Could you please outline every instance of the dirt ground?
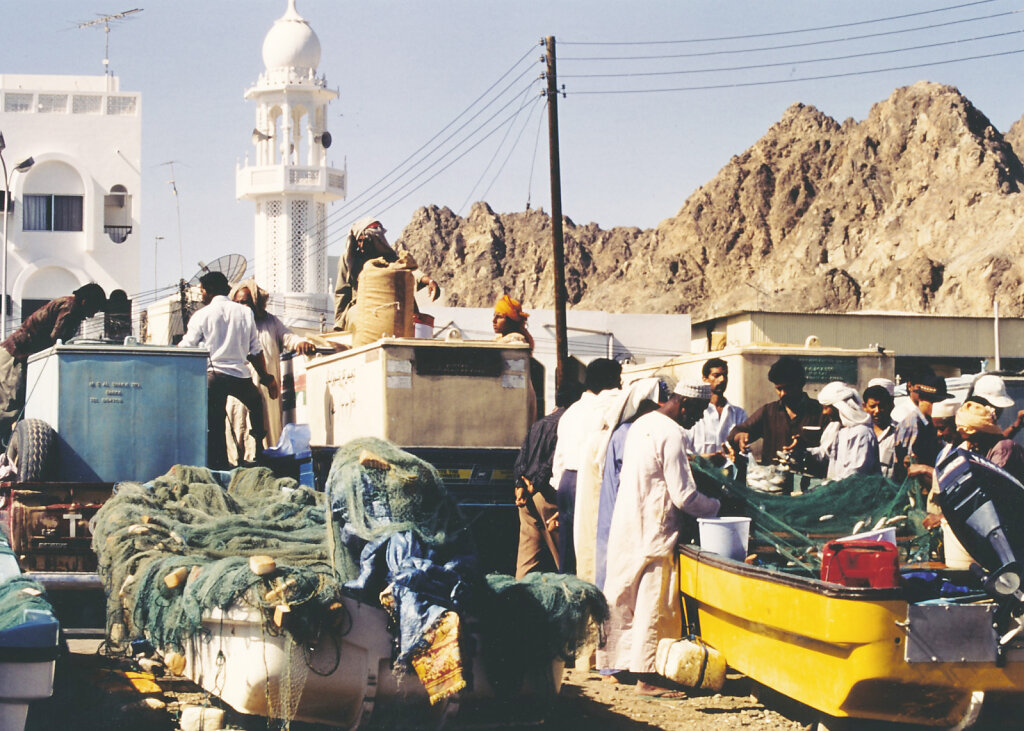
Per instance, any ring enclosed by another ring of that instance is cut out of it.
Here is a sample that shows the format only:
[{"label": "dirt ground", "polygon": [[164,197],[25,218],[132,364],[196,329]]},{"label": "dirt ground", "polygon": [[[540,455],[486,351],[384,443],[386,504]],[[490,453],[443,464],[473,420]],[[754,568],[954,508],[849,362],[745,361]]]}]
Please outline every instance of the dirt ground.
[{"label": "dirt ground", "polygon": [[[566,670],[561,694],[547,702],[490,703],[476,707],[465,704],[446,719],[445,729],[580,729],[613,731],[759,729],[775,731],[817,728],[818,714],[755,684],[742,675],[730,673],[721,693],[691,693],[684,699],[674,700],[645,698],[636,695],[632,687],[601,682],[600,675],[582,670]],[[127,661],[109,659],[96,654],[97,641],[71,641],[71,654],[59,662],[53,698],[33,704],[27,728],[32,731],[176,731],[181,708],[185,705],[221,705],[185,678],[156,677],[148,692],[140,692],[124,674],[134,668]],[[438,728],[441,718],[437,712],[396,714],[379,708],[368,728],[391,731]],[[976,729],[983,731],[1020,727],[1024,705],[987,707]],[[251,731],[285,728],[280,722],[238,714],[227,707],[224,728]],[[292,731],[328,731],[331,727],[294,722]],[[890,731],[912,728],[891,724],[869,726]],[[870,728],[860,721],[847,727],[856,730]],[[156,707],[145,705],[148,697]]]}]

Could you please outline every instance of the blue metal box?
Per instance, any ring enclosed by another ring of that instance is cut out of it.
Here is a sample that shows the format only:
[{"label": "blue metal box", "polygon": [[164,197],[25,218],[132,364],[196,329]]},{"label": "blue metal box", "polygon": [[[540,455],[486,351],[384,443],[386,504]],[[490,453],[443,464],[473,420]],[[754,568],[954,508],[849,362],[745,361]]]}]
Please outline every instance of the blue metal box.
[{"label": "blue metal box", "polygon": [[77,344],[56,346],[28,358],[25,418],[41,418],[57,431],[56,479],[64,481],[147,481],[161,475],[175,464],[206,465],[207,382],[206,377],[208,354],[205,349],[132,345]]}]

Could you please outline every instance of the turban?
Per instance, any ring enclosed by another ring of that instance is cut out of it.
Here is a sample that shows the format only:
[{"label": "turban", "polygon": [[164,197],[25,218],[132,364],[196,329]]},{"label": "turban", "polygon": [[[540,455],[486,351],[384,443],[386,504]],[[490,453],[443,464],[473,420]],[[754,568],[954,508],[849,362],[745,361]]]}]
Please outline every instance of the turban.
[{"label": "turban", "polygon": [[709,384],[702,382],[685,382],[681,381],[675,386],[674,393],[686,398],[709,401],[711,397],[711,390]]},{"label": "turban", "polygon": [[951,398],[933,404],[931,417],[934,419],[941,418],[949,418],[954,416],[962,403],[959,399]]},{"label": "turban", "polygon": [[387,232],[377,219],[370,217],[361,219],[351,226],[350,232],[351,236],[356,239],[363,233],[371,233],[382,237]]},{"label": "turban", "polygon": [[520,302],[511,298],[507,295],[505,295],[495,303],[494,310],[495,314],[502,315],[511,320],[518,322],[524,322],[528,319],[529,314],[523,311]]},{"label": "turban", "polygon": [[979,432],[1001,436],[1002,432],[996,422],[995,409],[977,402],[968,401],[956,412],[955,422],[958,430],[968,437]]},{"label": "turban", "polygon": [[872,417],[863,410],[860,397],[856,390],[844,383],[836,381],[828,384],[822,388],[818,396],[818,401],[824,406],[833,406],[838,412],[843,426],[851,426],[870,423]]},{"label": "turban", "polygon": [[872,378],[868,383],[868,387],[877,386],[881,386],[888,392],[890,396],[894,396],[895,384],[893,380],[886,378]]}]

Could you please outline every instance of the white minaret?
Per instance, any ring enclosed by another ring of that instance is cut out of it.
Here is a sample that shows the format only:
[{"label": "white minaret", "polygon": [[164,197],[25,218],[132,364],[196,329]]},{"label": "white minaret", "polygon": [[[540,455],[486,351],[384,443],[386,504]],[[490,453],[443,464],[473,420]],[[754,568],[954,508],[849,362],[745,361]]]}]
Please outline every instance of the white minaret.
[{"label": "white minaret", "polygon": [[262,53],[265,69],[254,86],[245,91],[245,98],[257,101],[256,124],[253,134],[255,160],[251,163],[248,155],[236,174],[236,194],[239,199],[253,200],[256,205],[255,236],[255,275],[258,284],[272,293],[273,309],[291,324],[318,327],[321,312],[330,312],[326,243],[326,204],[346,195],[346,171],[327,166],[326,150],[332,141],[327,128],[327,106],[337,95],[316,72],[321,53],[319,39],[306,20],[297,13],[294,0],[289,0],[285,14],[275,22],[263,41]]}]

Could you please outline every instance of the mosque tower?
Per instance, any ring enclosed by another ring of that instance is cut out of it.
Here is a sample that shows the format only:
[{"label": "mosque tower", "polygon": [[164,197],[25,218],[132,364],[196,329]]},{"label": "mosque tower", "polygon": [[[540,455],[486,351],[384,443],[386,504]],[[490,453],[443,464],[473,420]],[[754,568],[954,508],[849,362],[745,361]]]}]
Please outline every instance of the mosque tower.
[{"label": "mosque tower", "polygon": [[330,313],[326,243],[326,204],[346,196],[346,171],[328,167],[326,151],[332,140],[327,128],[327,106],[338,93],[327,88],[325,76],[315,73],[321,54],[320,41],[308,22],[299,15],[294,0],[289,0],[285,14],[275,22],[263,41],[262,53],[265,69],[253,86],[245,91],[245,98],[257,102],[256,123],[252,135],[256,157],[236,170],[236,197],[256,202],[255,233],[255,276],[259,285],[272,293],[272,309],[290,324],[319,327],[321,311]]}]

